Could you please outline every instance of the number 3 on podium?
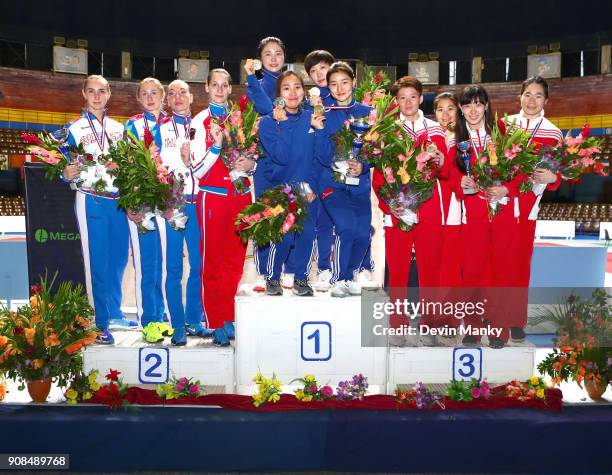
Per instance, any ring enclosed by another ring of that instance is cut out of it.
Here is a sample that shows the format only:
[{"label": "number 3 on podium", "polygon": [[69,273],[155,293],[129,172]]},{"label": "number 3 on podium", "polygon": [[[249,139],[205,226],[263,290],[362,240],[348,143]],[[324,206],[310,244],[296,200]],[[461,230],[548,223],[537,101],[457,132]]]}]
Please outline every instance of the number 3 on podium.
[{"label": "number 3 on podium", "polygon": [[453,352],[453,361],[452,376],[454,381],[468,381],[474,378],[480,381],[482,377],[482,352],[481,348],[455,348]]},{"label": "number 3 on podium", "polygon": [[143,384],[159,384],[167,382],[169,378],[169,350],[166,348],[140,348],[139,353],[139,381]]},{"label": "number 3 on podium", "polygon": [[303,361],[327,361],[331,359],[332,353],[332,331],[330,322],[303,322],[301,326],[301,356]]}]

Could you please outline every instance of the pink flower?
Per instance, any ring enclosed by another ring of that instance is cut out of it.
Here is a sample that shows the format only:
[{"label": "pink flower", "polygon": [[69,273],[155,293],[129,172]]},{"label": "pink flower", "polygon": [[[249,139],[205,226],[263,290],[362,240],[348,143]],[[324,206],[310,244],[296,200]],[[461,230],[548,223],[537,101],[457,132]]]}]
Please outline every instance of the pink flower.
[{"label": "pink flower", "polygon": [[471,394],[474,399],[475,399],[479,398],[481,395],[480,389],[476,387],[474,387],[473,389],[472,387]]},{"label": "pink flower", "polygon": [[370,106],[372,102],[372,96],[370,92],[366,92],[363,97],[361,102],[365,105]]},{"label": "pink flower", "polygon": [[386,167],[384,171],[385,173],[385,179],[387,183],[395,183],[396,181],[393,175],[393,170],[390,168],[392,167]]},{"label": "pink flower", "polygon": [[375,108],[374,110],[373,108],[370,112],[368,119],[368,123],[369,125],[373,125],[375,124],[377,120],[377,116]]},{"label": "pink flower", "polygon": [[400,162],[404,162],[406,160],[406,156],[403,154],[399,154],[398,157],[397,157]]},{"label": "pink flower", "polygon": [[586,157],[583,157],[581,161],[582,165],[586,167],[594,165],[596,162],[593,158],[585,156]]},{"label": "pink flower", "polygon": [[281,232],[284,234],[288,232],[292,227],[295,221],[295,216],[293,213],[289,213],[286,217],[284,222],[282,226],[281,227]]},{"label": "pink flower", "polygon": [[184,390],[185,386],[185,385],[179,382],[179,383],[176,384],[175,388],[177,392],[180,392]]},{"label": "pink flower", "polygon": [[333,395],[333,389],[329,386],[323,386],[321,389],[321,394],[325,397],[332,397]]},{"label": "pink flower", "polygon": [[185,385],[188,384],[189,381],[188,380],[186,377],[183,377],[179,379],[179,382]]},{"label": "pink flower", "polygon": [[196,384],[194,384],[189,387],[189,391],[191,394],[195,394],[199,393],[200,389],[198,385]]},{"label": "pink flower", "polygon": [[514,159],[517,155],[517,154],[521,152],[522,148],[521,146],[513,143],[511,149],[507,150],[504,151],[504,154],[507,159],[510,160]]},{"label": "pink flower", "polygon": [[57,165],[60,161],[60,160],[51,156],[41,156],[42,160],[46,163],[50,164],[51,165]]},{"label": "pink flower", "polygon": [[316,385],[313,385],[309,387],[308,391],[311,393],[316,393],[317,391],[318,390]]},{"label": "pink flower", "polygon": [[417,164],[417,169],[418,171],[422,171],[425,169],[427,161],[429,161],[431,157],[430,153],[425,152],[420,153],[416,158]]},{"label": "pink flower", "polygon": [[350,124],[349,120],[345,120],[343,123],[343,124],[346,129],[350,129]]},{"label": "pink flower", "polygon": [[234,110],[230,115],[229,122],[232,127],[238,128],[242,126],[242,114],[240,111]]}]

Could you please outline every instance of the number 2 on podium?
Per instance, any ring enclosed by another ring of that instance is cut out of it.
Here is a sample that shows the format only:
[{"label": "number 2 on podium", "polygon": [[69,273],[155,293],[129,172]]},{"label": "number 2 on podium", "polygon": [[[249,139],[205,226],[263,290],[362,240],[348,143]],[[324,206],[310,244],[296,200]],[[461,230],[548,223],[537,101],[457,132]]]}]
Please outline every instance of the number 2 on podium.
[{"label": "number 2 on podium", "polygon": [[303,322],[301,326],[301,356],[303,361],[327,361],[331,359],[332,353],[332,335],[331,324],[328,322]]},{"label": "number 2 on podium", "polygon": [[140,348],[139,355],[139,382],[145,384],[158,384],[167,382],[169,377],[169,350],[166,348]]}]

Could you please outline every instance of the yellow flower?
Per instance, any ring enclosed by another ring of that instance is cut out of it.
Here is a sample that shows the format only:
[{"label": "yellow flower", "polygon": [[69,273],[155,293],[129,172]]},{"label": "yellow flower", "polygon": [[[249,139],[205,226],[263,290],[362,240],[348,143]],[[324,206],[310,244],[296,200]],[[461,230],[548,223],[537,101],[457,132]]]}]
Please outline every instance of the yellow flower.
[{"label": "yellow flower", "polygon": [[530,380],[530,381],[532,385],[536,385],[539,384],[540,380],[538,376],[532,376]]},{"label": "yellow flower", "polygon": [[398,173],[398,175],[402,184],[406,184],[410,181],[411,177],[404,168],[399,168]]},{"label": "yellow flower", "polygon": [[85,392],[83,396],[83,399],[86,400],[91,399],[93,395],[92,394],[91,392]]},{"label": "yellow flower", "polygon": [[304,398],[304,392],[301,390],[297,390],[296,389],[295,394],[296,399],[301,400]]},{"label": "yellow flower", "polygon": [[32,361],[33,367],[34,369],[38,369],[42,368],[45,364],[45,361],[42,359],[35,359]]},{"label": "yellow flower", "polygon": [[99,383],[95,382],[94,383],[90,383],[89,386],[92,391],[98,391],[100,389],[101,385]]},{"label": "yellow flower", "polygon": [[307,382],[313,382],[315,381],[315,377],[313,375],[309,374],[305,376],[304,379]]},{"label": "yellow flower", "polygon": [[496,152],[496,148],[494,144],[490,143],[487,145],[487,149],[489,154],[490,164],[493,166],[497,165],[498,161],[498,158]]},{"label": "yellow flower", "polygon": [[262,377],[261,373],[258,372],[253,378],[253,381],[258,384],[260,384],[262,381]]},{"label": "yellow flower", "polygon": [[304,402],[308,402],[312,401],[312,396],[310,395],[306,396],[304,396],[303,400]]},{"label": "yellow flower", "polygon": [[90,385],[90,386],[95,383],[96,383],[98,374],[98,372],[97,370],[93,370],[88,376],[88,382]]},{"label": "yellow flower", "polygon": [[29,345],[34,346],[34,340],[36,333],[36,329],[34,328],[25,328],[24,331],[26,340]]},{"label": "yellow flower", "polygon": [[273,216],[276,216],[284,212],[284,209],[281,205],[277,205],[277,206],[271,209]]},{"label": "yellow flower", "polygon": [[67,399],[67,404],[74,405],[78,404],[77,403],[77,400],[75,399]]},{"label": "yellow flower", "polygon": [[544,395],[544,390],[545,389],[541,388],[536,391],[536,397],[542,399],[543,399],[545,394]]},{"label": "yellow flower", "polygon": [[274,394],[270,396],[270,401],[275,402],[276,402],[280,400],[280,395],[278,394]]},{"label": "yellow flower", "polygon": [[78,392],[75,390],[71,388],[66,393],[66,397],[69,401],[70,403],[70,400],[75,400],[75,403],[78,396]]}]

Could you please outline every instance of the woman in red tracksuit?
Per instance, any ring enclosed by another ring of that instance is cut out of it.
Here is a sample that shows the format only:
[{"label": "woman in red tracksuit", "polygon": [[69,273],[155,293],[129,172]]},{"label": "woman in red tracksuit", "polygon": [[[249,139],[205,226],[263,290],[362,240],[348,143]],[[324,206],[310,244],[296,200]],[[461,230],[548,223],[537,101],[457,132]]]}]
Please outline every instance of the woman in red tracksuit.
[{"label": "woman in red tracksuit", "polygon": [[[246,246],[235,231],[234,222],[239,212],[251,202],[250,188],[241,193],[235,190],[229,175],[230,171],[219,157],[223,138],[222,130],[228,117],[228,99],[231,92],[231,77],[225,69],[213,69],[209,74],[206,86],[209,98],[209,106],[193,118],[192,125],[195,133],[191,146],[193,176],[200,181],[197,207],[202,239],[202,297],[205,318],[208,328],[214,330],[214,343],[218,346],[226,346],[234,335],[234,297],[241,279],[246,251]],[[249,172],[254,168],[255,162],[242,157],[236,161],[236,168],[244,172]],[[193,328],[191,334],[204,336],[208,333],[204,327]]]},{"label": "woman in red tracksuit", "polygon": [[[507,342],[508,336],[515,341],[525,340],[524,328],[527,323],[528,290],[530,277],[530,267],[534,241],[535,229],[540,200],[545,189],[555,190],[561,185],[561,177],[548,170],[540,168],[536,170],[531,178],[533,185],[532,191],[521,193],[514,200],[513,209],[518,211],[517,219],[510,223],[506,221],[500,223],[508,231],[512,231],[516,236],[511,248],[507,248],[505,254],[509,256],[507,270],[504,274],[504,280],[500,285],[513,288],[508,298],[509,303],[503,313],[503,339]],[[519,127],[531,134],[530,143],[535,145],[536,152],[543,146],[556,146],[562,138],[561,130],[544,117],[544,106],[548,100],[548,84],[543,78],[536,76],[523,81],[520,96],[521,111],[517,114],[509,116],[504,124],[506,128]],[[498,264],[494,259],[494,266]],[[522,177],[522,181],[528,177]]]},{"label": "woman in red tracksuit", "polygon": [[[448,158],[444,131],[437,122],[425,118],[419,107],[423,100],[421,81],[413,77],[405,76],[396,81],[393,88],[400,111],[399,116],[403,123],[403,127],[413,140],[424,139],[436,145],[439,152],[437,159],[442,166],[432,197],[426,201],[418,211],[418,222],[411,231],[402,231],[397,227],[399,210],[392,209],[379,197],[379,206],[385,215],[385,247],[386,263],[389,275],[388,285],[392,290],[391,298],[405,298],[404,292],[397,292],[407,286],[412,254],[412,248],[414,243],[417,262],[419,287],[438,287],[440,283],[440,265],[443,242],[443,230],[445,223],[445,211],[449,205],[450,191],[447,182],[452,164]],[[374,170],[373,187],[378,197],[378,192],[384,183],[384,179],[380,170]],[[426,316],[421,320],[421,324],[439,326],[440,322],[433,316]]]},{"label": "woman in red tracksuit", "polygon": [[[462,200],[463,208],[461,231],[461,267],[463,287],[478,289],[474,297],[476,301],[485,299],[482,291],[491,285],[492,227],[489,217],[487,196],[483,192],[469,193],[478,186],[466,172],[466,164],[457,153],[456,164],[450,182],[457,199]],[[459,99],[459,109],[456,123],[455,140],[457,145],[464,142],[469,143],[470,164],[473,165],[485,149],[491,138],[490,134],[493,123],[490,103],[487,91],[480,84],[465,87]],[[483,325],[483,317],[476,315],[463,318],[464,326],[479,330]],[[481,335],[467,333],[463,339],[463,345],[474,345],[479,343]]]}]

